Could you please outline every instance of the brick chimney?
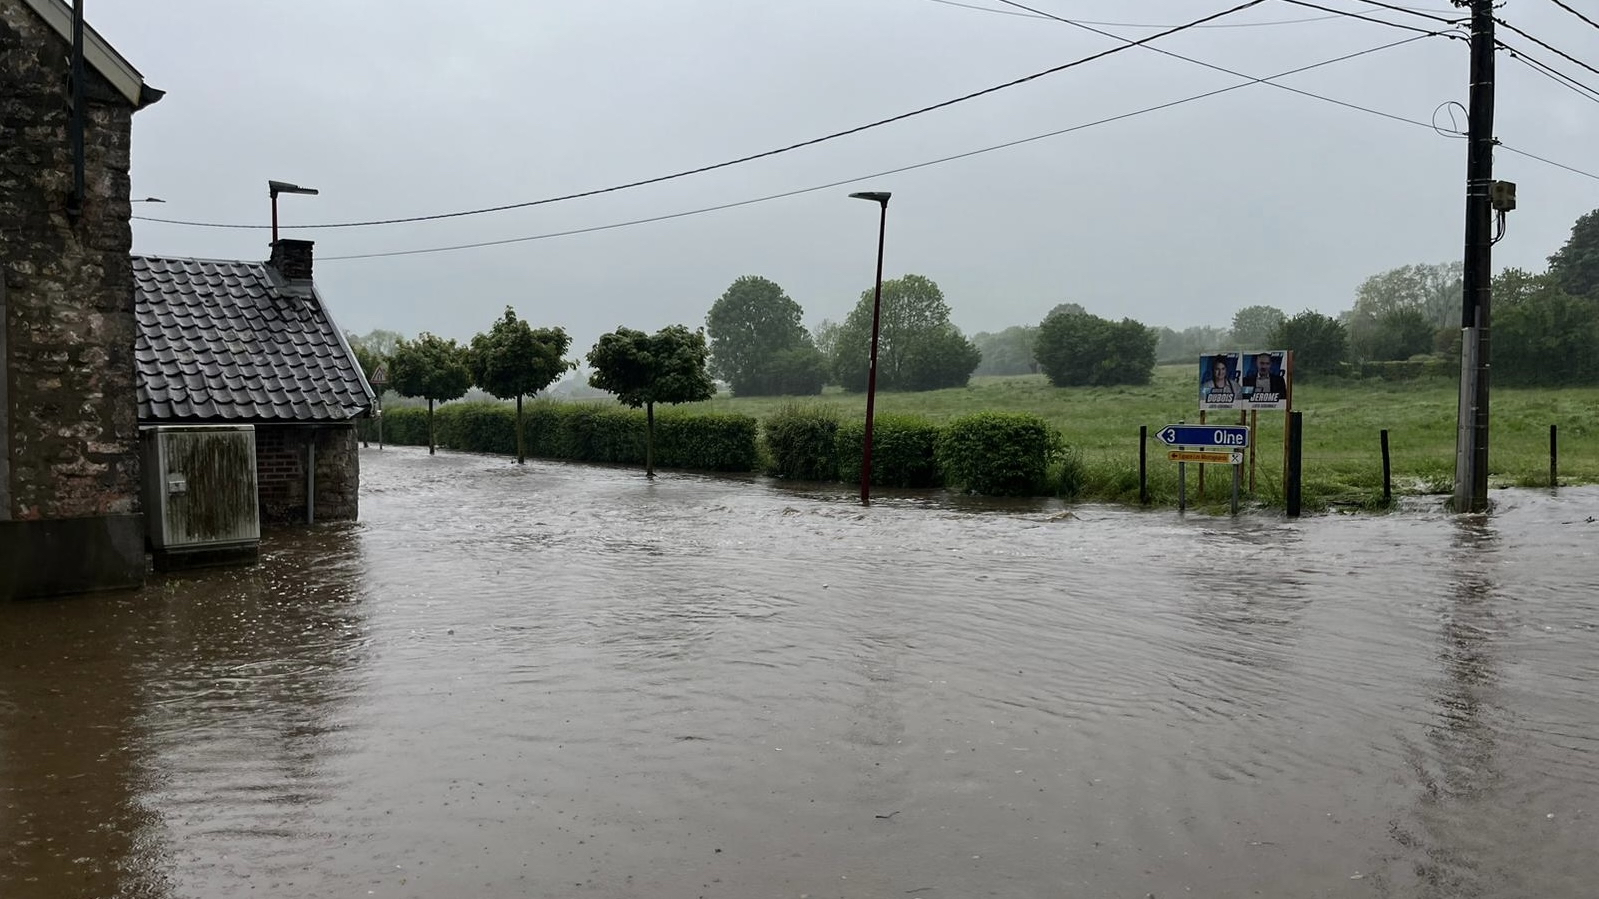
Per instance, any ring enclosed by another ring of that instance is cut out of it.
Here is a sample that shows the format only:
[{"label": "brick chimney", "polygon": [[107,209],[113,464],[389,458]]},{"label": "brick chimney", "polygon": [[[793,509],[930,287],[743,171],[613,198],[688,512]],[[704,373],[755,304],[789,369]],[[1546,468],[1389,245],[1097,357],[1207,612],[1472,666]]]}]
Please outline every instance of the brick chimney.
[{"label": "brick chimney", "polygon": [[314,242],[306,240],[280,239],[271,244],[272,253],[267,264],[278,270],[287,280],[311,280],[313,276],[313,250]]}]

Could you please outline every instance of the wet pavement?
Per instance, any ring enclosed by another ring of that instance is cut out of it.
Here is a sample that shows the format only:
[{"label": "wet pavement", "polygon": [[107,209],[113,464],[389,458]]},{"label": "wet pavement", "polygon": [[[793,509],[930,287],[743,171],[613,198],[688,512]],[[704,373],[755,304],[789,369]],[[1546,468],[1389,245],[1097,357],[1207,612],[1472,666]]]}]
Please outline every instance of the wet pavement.
[{"label": "wet pavement", "polygon": [[363,451],[362,522],[270,533],[259,567],[156,579],[142,592],[0,606],[0,897],[926,897],[1590,897],[1599,878],[1599,534],[1599,489],[1504,492],[1491,520],[1422,509],[1382,517],[1228,518],[892,493],[863,511],[844,489],[668,473],[651,484],[635,471],[389,448]]}]

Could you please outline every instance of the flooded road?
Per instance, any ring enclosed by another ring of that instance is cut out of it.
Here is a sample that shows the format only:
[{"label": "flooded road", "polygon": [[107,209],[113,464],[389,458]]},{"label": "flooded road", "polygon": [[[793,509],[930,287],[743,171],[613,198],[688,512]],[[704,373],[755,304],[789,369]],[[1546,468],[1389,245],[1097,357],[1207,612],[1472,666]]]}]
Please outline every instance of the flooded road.
[{"label": "flooded road", "polygon": [[0,606],[0,897],[925,897],[1591,897],[1599,859],[1599,489],[1502,493],[1491,521],[1423,511],[1379,517],[1222,519],[1130,510],[899,494],[863,510],[842,490],[668,473],[651,484],[634,471],[394,449],[363,451],[362,522],[270,534],[260,567],[154,580],[144,592]]}]

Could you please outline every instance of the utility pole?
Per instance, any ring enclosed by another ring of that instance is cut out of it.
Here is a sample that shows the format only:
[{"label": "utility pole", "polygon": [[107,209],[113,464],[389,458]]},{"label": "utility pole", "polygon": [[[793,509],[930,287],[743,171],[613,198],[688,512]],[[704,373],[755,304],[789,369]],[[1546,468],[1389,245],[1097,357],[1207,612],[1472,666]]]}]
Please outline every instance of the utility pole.
[{"label": "utility pole", "polygon": [[1491,250],[1493,239],[1493,183],[1495,41],[1492,0],[1455,0],[1456,6],[1471,6],[1470,77],[1465,242],[1463,285],[1461,370],[1457,441],[1457,461],[1454,499],[1457,512],[1481,512],[1486,510],[1488,477]]}]

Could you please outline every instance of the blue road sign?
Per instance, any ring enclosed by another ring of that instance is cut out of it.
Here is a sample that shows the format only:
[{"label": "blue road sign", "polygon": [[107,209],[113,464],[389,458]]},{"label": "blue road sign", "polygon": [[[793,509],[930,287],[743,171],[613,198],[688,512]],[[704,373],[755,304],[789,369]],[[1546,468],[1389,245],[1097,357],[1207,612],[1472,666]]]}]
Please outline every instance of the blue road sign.
[{"label": "blue road sign", "polygon": [[1160,429],[1155,436],[1165,444],[1175,446],[1189,446],[1243,448],[1249,445],[1249,427],[1172,424]]}]

